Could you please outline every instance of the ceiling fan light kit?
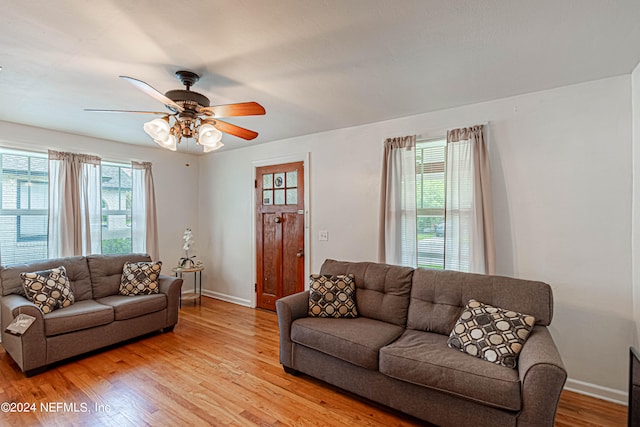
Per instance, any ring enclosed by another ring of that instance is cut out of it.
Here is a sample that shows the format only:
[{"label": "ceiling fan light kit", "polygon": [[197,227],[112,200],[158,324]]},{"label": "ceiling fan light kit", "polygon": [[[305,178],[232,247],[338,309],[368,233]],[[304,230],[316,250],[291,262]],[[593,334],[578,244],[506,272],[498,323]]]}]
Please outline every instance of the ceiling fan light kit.
[{"label": "ceiling fan light kit", "polygon": [[203,147],[203,151],[206,153],[213,151],[214,151],[220,148],[225,145],[220,141],[217,141],[217,142],[211,145],[204,145]]},{"label": "ceiling fan light kit", "polygon": [[168,91],[164,95],[146,83],[130,77],[124,76],[119,76],[155,99],[163,103],[170,113],[144,111],[87,109],[84,111],[98,112],[152,114],[161,114],[165,116],[151,120],[143,125],[144,131],[158,144],[164,148],[175,151],[182,138],[194,138],[197,144],[203,146],[205,153],[219,149],[224,145],[221,141],[224,132],[247,140],[251,140],[257,137],[258,133],[217,119],[223,117],[258,115],[265,115],[265,109],[259,104],[255,102],[249,102],[216,106],[210,106],[210,101],[206,96],[190,90],[191,86],[199,80],[199,76],[193,72],[181,70],[175,73],[186,89],[172,90]]},{"label": "ceiling fan light kit", "polygon": [[215,128],[213,124],[206,120],[201,122],[200,126],[197,129],[197,136],[196,140],[200,145],[207,146],[213,146],[220,142],[223,136],[222,132]]}]

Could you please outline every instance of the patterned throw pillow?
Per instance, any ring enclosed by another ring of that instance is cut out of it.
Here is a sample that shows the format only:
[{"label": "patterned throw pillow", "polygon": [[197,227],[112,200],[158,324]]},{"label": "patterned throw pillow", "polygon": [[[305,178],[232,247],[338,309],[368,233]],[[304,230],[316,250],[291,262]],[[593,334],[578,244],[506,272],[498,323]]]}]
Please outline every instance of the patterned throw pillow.
[{"label": "patterned throw pillow", "polygon": [[123,269],[119,291],[120,295],[130,296],[141,295],[157,294],[159,290],[158,278],[161,270],[162,261],[156,262],[139,262],[135,263],[129,262],[125,262]]},{"label": "patterned throw pillow", "polygon": [[350,274],[346,275],[329,276],[315,275],[310,275],[310,292],[308,314],[311,317],[354,318],[358,316],[355,300],[355,283],[354,276]]},{"label": "patterned throw pillow", "polygon": [[67,276],[65,267],[62,266],[49,270],[27,273],[21,273],[20,276],[23,282],[23,287],[27,298],[35,304],[46,314],[60,308],[67,307],[74,303],[75,299]]},{"label": "patterned throw pillow", "polygon": [[535,323],[535,317],[495,307],[473,300],[469,300],[448,339],[448,346],[487,361],[511,368],[516,368],[517,358]]}]

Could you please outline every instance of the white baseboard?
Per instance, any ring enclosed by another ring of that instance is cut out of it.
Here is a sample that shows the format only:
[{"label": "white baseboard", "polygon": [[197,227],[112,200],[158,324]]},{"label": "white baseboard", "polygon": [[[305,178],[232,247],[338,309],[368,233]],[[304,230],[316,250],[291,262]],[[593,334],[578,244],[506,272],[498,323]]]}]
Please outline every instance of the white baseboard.
[{"label": "white baseboard", "polygon": [[601,386],[569,378],[566,383],[564,389],[592,397],[627,406],[628,404],[628,393],[622,391]]},{"label": "white baseboard", "polygon": [[251,301],[249,300],[240,298],[233,296],[228,295],[213,291],[203,289],[202,294],[206,296],[221,300],[223,301],[232,303],[247,307],[251,307]]}]

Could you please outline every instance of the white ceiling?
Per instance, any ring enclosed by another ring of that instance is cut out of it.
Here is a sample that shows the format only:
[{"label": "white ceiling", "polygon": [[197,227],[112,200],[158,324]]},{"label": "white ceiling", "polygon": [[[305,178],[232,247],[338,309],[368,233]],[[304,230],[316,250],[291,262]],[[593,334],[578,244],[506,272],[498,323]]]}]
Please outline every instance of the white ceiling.
[{"label": "white ceiling", "polygon": [[[42,127],[129,143],[156,146],[141,128],[148,115],[84,113],[83,108],[124,109],[162,111],[162,105],[117,77],[124,74],[145,81],[160,91],[183,88],[173,73],[185,68],[203,76],[193,89],[209,97],[213,105],[256,100],[266,108],[266,116],[234,118],[228,121],[259,132],[260,136],[252,142],[225,135],[226,149],[400,117],[629,73],[640,62],[640,0],[172,0],[28,0],[3,3],[0,21],[0,120]],[[180,150],[193,148],[193,141],[182,141]]]}]

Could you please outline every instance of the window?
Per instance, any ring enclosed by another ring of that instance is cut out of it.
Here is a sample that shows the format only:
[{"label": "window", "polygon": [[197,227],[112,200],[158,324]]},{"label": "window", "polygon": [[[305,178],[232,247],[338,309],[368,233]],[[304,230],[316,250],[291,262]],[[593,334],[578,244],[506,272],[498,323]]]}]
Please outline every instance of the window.
[{"label": "window", "polygon": [[102,254],[120,254],[132,252],[131,216],[132,212],[132,169],[130,165],[117,164],[102,162],[101,188],[102,198]]},{"label": "window", "polygon": [[487,146],[484,136],[484,124],[471,127],[447,130],[447,139],[429,140],[418,140],[415,135],[387,138],[384,142],[383,178],[381,188],[381,204],[380,226],[384,233],[380,236],[379,259],[391,264],[414,266],[488,274],[495,274],[495,265],[489,161]]},{"label": "window", "polygon": [[2,264],[11,264],[21,262],[25,262],[47,258],[48,204],[48,160],[46,154],[28,153],[5,149],[0,149],[0,260]]},{"label": "window", "polygon": [[[0,147],[0,264],[4,265],[27,262],[49,258],[51,252],[56,252],[56,245],[63,246],[55,230],[64,228],[50,223],[50,219],[54,222],[57,218],[49,218],[49,208],[58,213],[62,210],[50,205],[55,198],[50,200],[52,193],[62,200],[68,200],[68,196],[61,196],[54,191],[63,188],[55,171],[63,155],[86,156],[52,151],[48,153],[34,153]],[[148,228],[147,222],[155,223],[155,203],[147,202],[146,194],[153,194],[153,182],[150,163],[125,164],[102,162],[97,156],[89,169],[95,180],[88,198],[102,203],[89,212],[82,211],[80,223],[74,225],[84,233],[86,224],[90,224],[91,246],[82,253],[126,254],[133,251],[148,252],[157,257],[157,237],[155,227]],[[50,158],[50,153],[57,153],[60,158]],[[134,225],[133,214],[140,216]],[[136,241],[134,246],[133,234],[137,229]],[[133,200],[134,191],[139,199]]]},{"label": "window", "polygon": [[437,269],[444,269],[444,253],[445,245],[444,241],[445,205],[445,179],[446,139],[441,140],[421,141],[416,142],[416,170],[417,246],[417,261],[418,267]]}]

